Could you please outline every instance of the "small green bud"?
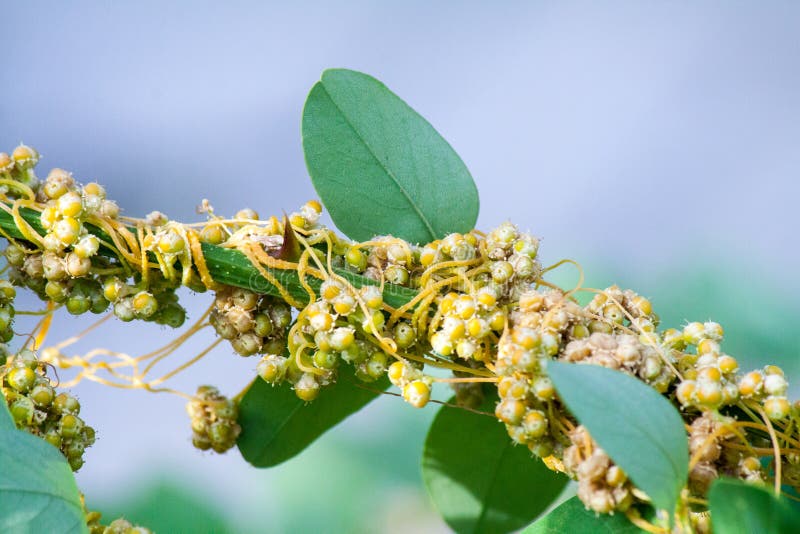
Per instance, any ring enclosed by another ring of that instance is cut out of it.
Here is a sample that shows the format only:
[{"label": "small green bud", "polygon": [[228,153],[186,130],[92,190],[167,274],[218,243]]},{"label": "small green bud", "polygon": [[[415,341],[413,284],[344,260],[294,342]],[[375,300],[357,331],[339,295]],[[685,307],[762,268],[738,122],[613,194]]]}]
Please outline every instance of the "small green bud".
[{"label": "small green bud", "polygon": [[404,268],[398,265],[389,265],[384,272],[384,277],[387,282],[398,285],[406,285],[409,280],[409,276],[408,271]]},{"label": "small green bud", "polygon": [[69,296],[69,285],[63,282],[51,280],[46,283],[45,288],[45,293],[50,300],[56,303],[62,303],[66,301]]},{"label": "small green bud", "polygon": [[273,326],[272,321],[268,315],[263,313],[260,313],[255,316],[254,333],[261,337],[268,337],[273,331]]},{"label": "small green bud", "polygon": [[291,309],[285,303],[278,303],[269,308],[269,314],[275,328],[282,330],[288,327],[291,323],[292,318],[291,315]]},{"label": "small green bud", "polygon": [[33,420],[35,412],[35,408],[33,403],[28,397],[20,397],[14,401],[10,407],[10,413],[18,426],[30,426]]},{"label": "small green bud", "polygon": [[66,393],[61,393],[56,396],[53,402],[54,411],[58,414],[73,414],[77,415],[80,411],[80,404],[76,398]]},{"label": "small green bud", "polygon": [[286,340],[282,338],[267,338],[262,347],[260,352],[267,354],[277,354],[285,352],[286,348]]},{"label": "small green bud", "polygon": [[393,332],[394,336],[394,340],[399,348],[408,348],[416,342],[416,333],[411,325],[404,322],[400,322],[395,325]]},{"label": "small green bud", "polygon": [[2,330],[0,330],[0,342],[3,343],[7,343],[13,339],[14,335],[14,333],[11,327],[10,326]]},{"label": "small green bud", "polygon": [[18,245],[14,244],[9,244],[5,250],[4,253],[7,260],[10,265],[16,267],[21,267],[23,264],[27,255],[25,249]]},{"label": "small green bud", "polygon": [[0,310],[0,331],[10,327],[13,317],[13,308],[7,307],[2,307]]},{"label": "small green bud", "polygon": [[155,297],[150,292],[142,291],[133,296],[131,302],[134,314],[139,317],[147,319],[153,316],[158,309],[158,303]]},{"label": "small green bud", "polygon": [[0,280],[0,302],[9,302],[13,300],[16,295],[16,291],[12,284],[7,280]]},{"label": "small green bud", "polygon": [[172,328],[177,328],[183,325],[186,319],[186,310],[178,304],[169,303],[160,308],[156,316],[156,320],[159,324],[163,324]]},{"label": "small green bud", "polygon": [[74,438],[80,434],[84,427],[83,421],[78,417],[71,414],[67,414],[62,417],[59,423],[59,430],[63,438],[70,439]]},{"label": "small green bud", "polygon": [[55,397],[55,391],[51,386],[44,384],[40,384],[33,387],[29,396],[34,403],[39,407],[46,407],[51,405]]},{"label": "small green bud", "polygon": [[90,294],[90,309],[91,313],[95,314],[99,314],[103,313],[107,310],[109,306],[109,302],[102,294],[98,289]]},{"label": "small green bud", "polygon": [[80,457],[74,457],[72,458],[68,458],[68,462],[70,466],[73,471],[78,471],[84,464],[84,460]]},{"label": "small green bud", "polygon": [[80,294],[73,294],[66,300],[66,307],[68,312],[73,315],[80,315],[89,311],[91,307],[91,300],[86,295]]},{"label": "small green bud", "polygon": [[309,402],[317,398],[320,389],[320,385],[312,374],[308,373],[304,373],[299,380],[295,383],[294,390],[297,397],[304,401]]},{"label": "small green bud", "polygon": [[335,353],[326,351],[319,350],[314,353],[313,361],[316,367],[323,369],[333,369],[338,361],[338,358]]},{"label": "small green bud", "polygon": [[38,367],[39,363],[35,353],[28,349],[21,349],[17,354],[14,359],[14,363],[18,366],[23,366],[35,371]]},{"label": "small green bud", "polygon": [[261,359],[256,369],[259,376],[265,381],[272,384],[278,383],[284,378],[288,364],[288,358],[273,354],[268,354]]},{"label": "small green bud", "polygon": [[85,451],[85,447],[83,443],[76,440],[72,440],[63,452],[68,459],[75,459],[73,458],[81,459]]},{"label": "small green bud", "polygon": [[367,258],[365,254],[358,249],[354,248],[350,248],[346,253],[345,258],[348,264],[358,271],[361,272],[365,270],[367,266]]},{"label": "small green bud", "polygon": [[377,352],[366,362],[366,374],[374,380],[376,380],[381,377],[386,371],[388,358],[385,353]]},{"label": "small green bud", "polygon": [[113,311],[114,311],[115,316],[124,322],[129,322],[133,320],[135,316],[132,305],[130,299],[124,299],[115,303]]},{"label": "small green bud", "polygon": [[257,353],[261,348],[260,338],[251,332],[240,334],[231,342],[231,344],[234,350],[241,356],[250,356]]},{"label": "small green bud", "polygon": [[59,449],[61,448],[63,440],[61,436],[57,430],[53,429],[44,434],[43,439],[55,447]]},{"label": "small green bud", "polygon": [[21,393],[26,393],[33,387],[36,377],[36,373],[28,367],[15,367],[9,371],[6,376],[6,381],[10,387]]}]

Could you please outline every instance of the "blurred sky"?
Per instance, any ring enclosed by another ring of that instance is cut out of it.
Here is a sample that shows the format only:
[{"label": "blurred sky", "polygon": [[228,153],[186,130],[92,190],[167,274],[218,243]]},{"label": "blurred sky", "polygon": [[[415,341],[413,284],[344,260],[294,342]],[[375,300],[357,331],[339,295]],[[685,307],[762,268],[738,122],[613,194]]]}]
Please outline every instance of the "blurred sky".
[{"label": "blurred sky", "polygon": [[[737,305],[768,327],[777,310],[769,309],[770,291],[789,299],[800,296],[797,278],[800,180],[800,4],[791,2],[504,2],[344,2],[54,2],[4,2],[0,42],[0,149],[9,151],[22,140],[42,152],[41,175],[54,166],[68,168],[82,181],[100,180],[131,216],[158,209],[177,219],[190,220],[199,201],[206,196],[222,214],[247,206],[267,215],[292,210],[314,195],[303,161],[299,125],[304,97],[325,67],[348,67],[377,76],[424,116],[449,140],[471,169],[481,193],[480,227],[487,228],[509,219],[542,237],[545,263],[568,256],[612,274],[600,283],[635,281],[646,295],[667,277],[671,294],[697,295],[696,270],[733,273],[735,291],[726,293],[725,308],[703,301],[694,309],[734,313]],[[128,490],[155,471],[178,475],[199,492],[214,496],[241,528],[289,529],[263,519],[280,517],[287,481],[319,473],[349,440],[384,445],[375,428],[391,434],[397,404],[385,398],[332,435],[327,449],[313,449],[302,456],[306,471],[287,466],[266,473],[248,468],[235,451],[223,458],[209,458],[190,449],[188,424],[179,400],[80,385],[87,420],[99,428],[100,438],[78,478],[89,497],[101,498]],[[246,382],[255,364],[219,350],[176,383],[186,391],[210,379],[232,394]],[[136,353],[153,348],[164,332],[152,325],[115,326],[89,341]],[[397,417],[406,424],[423,429],[431,411]],[[73,332],[81,322],[68,319],[54,332],[54,340]],[[191,302],[195,317],[208,300],[201,297]],[[369,498],[385,501],[394,495],[385,488]],[[416,473],[400,481],[419,491]],[[427,507],[421,498],[411,497],[409,507]],[[301,492],[311,508],[324,506]],[[779,315],[798,317],[796,305]],[[391,521],[401,531],[410,523]]]}]

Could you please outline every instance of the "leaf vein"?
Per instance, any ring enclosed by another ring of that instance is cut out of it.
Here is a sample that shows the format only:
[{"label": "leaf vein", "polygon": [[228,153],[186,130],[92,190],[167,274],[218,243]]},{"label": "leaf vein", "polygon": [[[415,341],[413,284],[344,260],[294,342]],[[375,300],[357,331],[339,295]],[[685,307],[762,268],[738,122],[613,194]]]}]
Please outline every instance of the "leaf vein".
[{"label": "leaf vein", "polygon": [[325,86],[323,81],[321,85],[326,94],[349,126],[362,142],[376,162],[387,174],[409,203],[425,226],[430,236],[431,241],[437,238],[436,233],[427,217],[423,213],[416,204],[408,192],[394,174],[381,160],[362,134],[354,125],[346,114],[335,100],[332,95]]}]

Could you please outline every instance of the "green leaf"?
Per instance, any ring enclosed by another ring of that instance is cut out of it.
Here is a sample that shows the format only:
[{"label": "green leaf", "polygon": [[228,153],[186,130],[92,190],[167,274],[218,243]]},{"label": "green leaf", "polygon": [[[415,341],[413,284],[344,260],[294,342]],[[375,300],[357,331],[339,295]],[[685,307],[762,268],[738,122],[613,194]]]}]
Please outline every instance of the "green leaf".
[{"label": "green leaf", "polygon": [[322,388],[318,398],[312,402],[306,403],[298,398],[288,384],[273,386],[258,378],[251,384],[240,403],[239,423],[243,429],[237,444],[245,460],[257,467],[269,467],[277,465],[297,455],[328,430],[375,399],[389,384],[386,378],[366,385],[355,378],[350,365],[341,365],[336,383]]},{"label": "green leaf", "polygon": [[627,474],[635,485],[650,496],[659,509],[674,510],[680,490],[685,486],[688,475],[688,444],[682,418],[670,402],[648,385],[624,373],[594,365],[581,365],[550,361],[547,370],[567,408],[588,430],[592,437]]},{"label": "green leaf", "polygon": [[[438,413],[428,433],[422,458],[422,474],[427,489],[436,507],[450,527],[460,533],[477,533],[506,532],[522,528],[548,507],[561,492],[568,481],[565,476],[552,472],[537,458],[533,457],[526,447],[514,445],[502,424],[494,418],[455,408],[443,407]],[[495,399],[486,400],[482,409],[492,412]]]},{"label": "green leaf", "polygon": [[738,480],[722,478],[714,482],[709,493],[709,501],[714,532],[728,534],[776,534],[797,532],[800,524],[800,514],[787,500],[777,497],[767,488],[744,483]]},{"label": "green leaf", "polygon": [[[523,530],[521,534],[560,534],[568,532],[572,533],[621,534],[638,534],[643,531],[637,527],[626,518],[625,514],[619,513],[612,515],[598,515],[586,509],[585,505],[575,496],[566,501],[544,516]],[[652,509],[648,509],[646,515],[652,515]]]},{"label": "green leaf", "polygon": [[4,408],[0,409],[0,532],[7,534],[23,534],[44,532],[77,533],[88,532],[79,494],[72,471],[61,453],[51,445],[41,439],[7,424],[9,420],[4,397],[0,394],[0,402]]},{"label": "green leaf", "polygon": [[389,234],[417,243],[426,243],[455,232],[467,232],[474,228],[479,208],[478,191],[466,166],[452,148],[429,123],[379,81],[363,73],[342,69],[326,70],[311,90],[305,104],[302,123],[303,145],[306,163],[314,186],[337,227],[352,239],[366,241],[377,235]]}]

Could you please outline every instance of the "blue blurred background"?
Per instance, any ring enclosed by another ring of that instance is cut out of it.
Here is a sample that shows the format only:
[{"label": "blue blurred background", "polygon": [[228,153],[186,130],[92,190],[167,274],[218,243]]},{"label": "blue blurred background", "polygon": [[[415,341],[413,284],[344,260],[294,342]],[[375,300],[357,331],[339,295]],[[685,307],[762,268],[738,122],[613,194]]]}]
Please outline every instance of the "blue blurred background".
[{"label": "blue blurred background", "polygon": [[[712,318],[723,323],[727,333],[726,349],[750,367],[776,361],[799,383],[798,298],[800,159],[800,4],[789,2],[585,2],[420,2],[295,2],[2,2],[0,90],[0,149],[10,151],[20,140],[39,148],[41,175],[54,166],[68,168],[82,181],[101,181],[131,216],[157,209],[185,222],[197,218],[194,207],[206,196],[222,214],[248,206],[265,215],[292,210],[315,196],[303,163],[299,126],[304,96],[326,67],[348,67],[376,75],[430,121],[465,159],[480,189],[482,204],[479,226],[486,229],[508,219],[543,238],[542,255],[546,265],[566,256],[581,261],[593,287],[619,283],[651,297],[667,325]],[[235,450],[220,458],[193,450],[181,399],[108,389],[86,382],[75,389],[83,404],[85,419],[100,431],[78,478],[91,506],[140,521],[161,532],[446,532],[426,498],[418,471],[418,459],[434,407],[416,412],[393,397],[381,398],[289,463],[266,472],[249,467]],[[209,380],[231,395],[247,383],[256,363],[220,349],[172,383],[186,392]],[[136,354],[153,349],[170,334],[150,325],[122,328],[114,323],[75,348],[103,346]],[[86,323],[65,316],[52,332],[51,342],[68,336]],[[188,300],[195,318],[208,305],[208,295]],[[181,353],[187,358],[211,339],[206,336]],[[572,284],[576,273],[566,270],[557,280]]]}]

